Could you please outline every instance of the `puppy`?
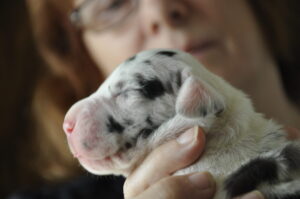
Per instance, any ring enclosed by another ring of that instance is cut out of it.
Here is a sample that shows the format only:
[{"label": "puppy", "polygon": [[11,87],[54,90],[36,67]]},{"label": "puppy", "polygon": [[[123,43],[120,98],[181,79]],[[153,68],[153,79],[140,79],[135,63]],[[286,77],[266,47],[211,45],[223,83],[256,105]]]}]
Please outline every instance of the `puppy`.
[{"label": "puppy", "polygon": [[85,169],[92,173],[100,175],[111,174],[127,176],[153,149],[165,142],[176,137],[189,128],[199,126],[204,129],[206,136],[206,147],[201,159],[192,165],[177,172],[176,175],[200,171],[208,171],[213,174],[217,182],[217,188],[216,199],[230,198],[258,189],[269,199],[300,198],[300,145],[296,142],[291,142],[286,139],[283,128],[273,121],[265,119],[262,114],[255,112],[250,100],[245,94],[231,86],[221,78],[209,72],[189,54],[177,50],[159,49],[142,52],[130,58],[120,65],[116,69],[100,87],[95,93],[73,105],[65,117],[64,128],[71,151]]}]

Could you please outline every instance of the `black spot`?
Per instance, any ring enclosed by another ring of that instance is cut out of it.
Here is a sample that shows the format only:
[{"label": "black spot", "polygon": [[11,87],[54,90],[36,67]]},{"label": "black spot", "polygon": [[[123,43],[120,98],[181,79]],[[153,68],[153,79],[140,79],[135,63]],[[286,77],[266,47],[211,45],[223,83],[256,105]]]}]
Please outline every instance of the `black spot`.
[{"label": "black spot", "polygon": [[127,142],[125,144],[125,148],[128,149],[132,148],[133,146],[131,143]]},{"label": "black spot", "polygon": [[145,128],[143,129],[139,132],[138,137],[142,137],[144,139],[148,138],[153,132],[155,129],[153,128]]},{"label": "black spot", "polygon": [[139,89],[139,90],[144,97],[151,100],[156,98],[157,97],[164,95],[165,91],[165,89],[163,86],[162,82],[157,78],[153,78],[148,80],[144,78],[141,74],[137,74],[136,77],[137,80],[139,85],[140,85],[141,89]]},{"label": "black spot", "polygon": [[173,83],[174,81],[177,86],[177,88],[180,88],[182,84],[182,81],[181,70],[178,70],[178,71],[171,74],[171,80]]},{"label": "black spot", "polygon": [[281,155],[286,161],[289,168],[289,169],[294,170],[300,169],[300,148],[292,144],[291,144],[287,146],[282,150]]},{"label": "black spot", "polygon": [[177,77],[177,81],[176,82],[179,88],[180,86],[181,88],[182,82],[182,80],[181,71],[177,71],[176,75]]},{"label": "black spot", "polygon": [[227,178],[225,182],[225,189],[228,193],[229,198],[233,198],[234,197],[251,191],[255,189],[259,184],[263,182],[274,183],[278,178],[278,168],[275,160],[271,159],[266,159],[258,158],[251,161],[239,169]]},{"label": "black spot", "polygon": [[300,197],[300,191],[296,191],[295,193],[281,194],[276,197],[276,199],[299,199]]},{"label": "black spot", "polygon": [[148,125],[153,126],[153,122],[150,116],[149,115],[146,119],[147,124],[150,124]]},{"label": "black spot", "polygon": [[222,116],[221,115],[224,111],[224,107],[222,105],[215,103],[214,104],[215,115],[218,117]]},{"label": "black spot", "polygon": [[124,86],[126,84],[122,81],[120,81],[116,83],[116,85],[117,89],[121,90]]},{"label": "black spot", "polygon": [[222,116],[221,115],[224,111],[224,109],[221,109],[217,111],[215,115],[218,117]]},{"label": "black spot", "polygon": [[152,64],[150,60],[145,60],[143,63],[150,65]]},{"label": "black spot", "polygon": [[108,132],[113,133],[117,133],[121,134],[124,130],[124,127],[119,123],[111,116],[108,117],[108,122],[106,124],[108,131]]},{"label": "black spot", "polygon": [[177,54],[175,53],[177,52],[169,51],[159,51],[161,52],[157,52],[156,55],[161,55],[171,57]]},{"label": "black spot", "polygon": [[[151,125],[153,126],[146,127],[140,130],[138,134],[136,136],[131,139],[131,143],[134,143],[131,145],[136,145],[136,144],[139,139],[140,138],[145,139],[149,137],[160,125]],[[150,119],[149,121],[151,121]]]},{"label": "black spot", "polygon": [[199,111],[200,118],[201,117],[206,117],[208,113],[207,108],[205,107],[201,107]]},{"label": "black spot", "polygon": [[136,55],[133,56],[126,60],[128,61],[125,62],[130,62],[136,59]]},{"label": "black spot", "polygon": [[124,122],[125,125],[129,126],[133,125],[134,122],[133,121],[129,119],[125,119]]}]

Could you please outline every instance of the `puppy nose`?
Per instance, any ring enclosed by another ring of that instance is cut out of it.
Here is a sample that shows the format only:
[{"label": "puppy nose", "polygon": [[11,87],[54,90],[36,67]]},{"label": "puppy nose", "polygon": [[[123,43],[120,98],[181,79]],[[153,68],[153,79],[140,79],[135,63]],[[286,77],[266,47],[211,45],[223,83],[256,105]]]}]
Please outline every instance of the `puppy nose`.
[{"label": "puppy nose", "polygon": [[68,121],[65,120],[63,124],[63,128],[65,132],[67,135],[72,133],[74,131],[75,123],[76,122],[72,121],[66,120]]},{"label": "puppy nose", "polygon": [[77,121],[78,115],[80,115],[81,109],[82,111],[83,103],[81,102],[73,105],[66,114],[65,117],[63,124],[63,128],[64,132],[68,135],[72,134],[75,130]]}]

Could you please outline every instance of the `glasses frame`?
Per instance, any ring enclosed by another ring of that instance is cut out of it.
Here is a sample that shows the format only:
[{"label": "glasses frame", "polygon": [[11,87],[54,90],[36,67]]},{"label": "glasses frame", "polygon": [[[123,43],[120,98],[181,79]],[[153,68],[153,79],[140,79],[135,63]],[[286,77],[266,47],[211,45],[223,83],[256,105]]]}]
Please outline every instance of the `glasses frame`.
[{"label": "glasses frame", "polygon": [[128,16],[132,14],[135,9],[136,11],[136,9],[138,5],[138,0],[129,0],[131,4],[131,9],[129,9],[127,13],[122,17],[118,20],[102,28],[90,26],[82,23],[82,12],[91,2],[96,1],[102,1],[100,0],[86,0],[78,6],[71,10],[70,14],[69,15],[69,19],[70,21],[76,28],[84,30],[91,30],[99,32],[113,28],[115,26],[116,26],[121,23],[126,19],[128,18]]}]

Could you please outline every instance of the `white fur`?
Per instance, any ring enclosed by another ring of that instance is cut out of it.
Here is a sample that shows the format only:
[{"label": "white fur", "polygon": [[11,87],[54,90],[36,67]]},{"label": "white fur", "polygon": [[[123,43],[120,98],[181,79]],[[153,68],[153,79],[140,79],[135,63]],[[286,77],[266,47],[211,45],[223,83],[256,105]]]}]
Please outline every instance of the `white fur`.
[{"label": "white fur", "polygon": [[[205,131],[207,141],[205,151],[200,160],[192,165],[177,172],[177,175],[200,171],[208,171],[212,173],[217,181],[218,191],[214,198],[218,199],[226,197],[222,188],[223,180],[242,165],[263,154],[272,153],[272,150],[280,149],[287,144],[282,127],[273,121],[265,119],[263,115],[255,112],[250,100],[245,94],[231,86],[221,78],[211,73],[188,54],[177,51],[175,57],[159,56],[155,55],[161,50],[141,52],[133,61],[127,61],[119,66],[94,94],[74,105],[66,116],[66,120],[76,120],[77,127],[68,138],[73,153],[89,154],[87,149],[81,146],[83,140],[87,141],[92,136],[99,138],[102,144],[95,144],[89,149],[92,155],[87,161],[78,157],[82,165],[91,172],[97,174],[121,174],[125,176],[152,150],[163,143],[180,135],[183,131],[196,125],[202,127]],[[170,74],[179,70],[182,79],[183,85],[178,89],[174,83],[171,84],[174,94],[167,93],[151,101],[143,99],[135,89],[139,89],[134,78],[135,74],[140,73],[147,77],[157,77],[165,83],[170,80]],[[145,139],[137,139],[134,147],[120,152],[120,145],[138,134],[134,131],[140,127],[136,126],[145,123],[145,117],[150,111],[153,123],[162,123],[152,135]],[[136,125],[126,128],[122,135],[106,133],[104,129],[106,119],[106,115],[112,115],[117,121],[122,121],[126,118],[134,118]],[[108,155],[112,155],[119,151],[119,158],[112,157],[111,163],[105,165],[102,159]],[[195,109],[207,107],[207,115],[201,117]],[[200,97],[189,90],[194,86],[202,92]],[[116,85],[120,80],[126,82],[120,90]],[[92,132],[91,127],[100,124],[96,131]],[[151,60],[151,65],[144,64],[144,60]],[[217,116],[217,109],[224,110]],[[91,116],[83,116],[85,110]],[[97,159],[102,163],[90,162]],[[84,123],[79,122],[84,119]]]}]

